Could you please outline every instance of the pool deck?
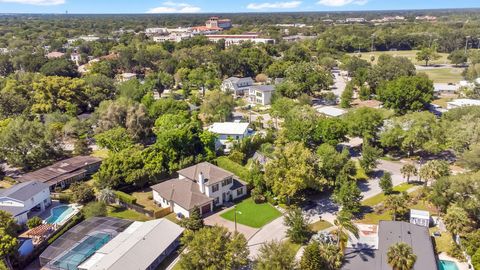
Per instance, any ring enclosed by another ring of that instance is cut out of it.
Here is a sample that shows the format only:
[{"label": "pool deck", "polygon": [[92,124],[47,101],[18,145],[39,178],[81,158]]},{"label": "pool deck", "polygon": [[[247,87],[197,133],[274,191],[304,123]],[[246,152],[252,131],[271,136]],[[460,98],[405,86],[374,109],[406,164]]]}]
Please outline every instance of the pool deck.
[{"label": "pool deck", "polygon": [[60,203],[60,202],[56,200],[52,200],[52,204],[48,207],[43,212],[35,213],[35,216],[37,216],[41,218],[43,220],[45,220],[52,215],[51,210],[56,207],[64,205],[68,205],[69,204]]},{"label": "pool deck", "polygon": [[465,262],[461,262],[454,258],[449,256],[444,252],[443,252],[438,255],[439,260],[445,260],[452,261],[456,263],[459,270],[469,270],[468,264]]}]

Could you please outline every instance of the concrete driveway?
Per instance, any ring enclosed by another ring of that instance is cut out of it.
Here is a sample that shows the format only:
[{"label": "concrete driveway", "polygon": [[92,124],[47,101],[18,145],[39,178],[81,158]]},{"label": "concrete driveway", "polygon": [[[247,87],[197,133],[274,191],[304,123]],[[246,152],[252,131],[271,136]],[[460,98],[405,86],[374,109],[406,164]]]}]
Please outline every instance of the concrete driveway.
[{"label": "concrete driveway", "polygon": [[[218,225],[216,226],[221,226],[227,228],[231,233],[235,232],[235,223],[231,221],[225,219],[220,216],[223,213],[233,208],[234,207],[230,207],[219,212],[213,214],[205,218],[204,217],[204,221],[205,225],[211,226]],[[253,236],[259,229],[251,227],[237,223],[237,231],[243,234],[247,240]]]},{"label": "concrete driveway", "polygon": [[278,241],[282,240],[286,238],[286,232],[287,228],[283,223],[283,216],[278,218],[267,224],[263,227],[255,234],[248,240],[248,245],[250,252],[249,256],[252,260],[256,258],[259,253],[260,248],[264,243],[274,241]]}]

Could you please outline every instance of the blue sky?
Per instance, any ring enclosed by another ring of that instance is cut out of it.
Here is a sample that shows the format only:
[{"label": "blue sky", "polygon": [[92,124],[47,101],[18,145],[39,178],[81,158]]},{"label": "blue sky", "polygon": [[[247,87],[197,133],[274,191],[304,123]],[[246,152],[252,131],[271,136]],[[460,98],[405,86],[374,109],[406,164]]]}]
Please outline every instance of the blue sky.
[{"label": "blue sky", "polygon": [[448,8],[463,8],[480,7],[480,0],[238,0],[234,1],[226,0],[149,0],[0,0],[0,13],[63,13],[68,10],[69,13],[201,13],[224,12],[275,12],[300,11],[368,10],[414,9]]}]

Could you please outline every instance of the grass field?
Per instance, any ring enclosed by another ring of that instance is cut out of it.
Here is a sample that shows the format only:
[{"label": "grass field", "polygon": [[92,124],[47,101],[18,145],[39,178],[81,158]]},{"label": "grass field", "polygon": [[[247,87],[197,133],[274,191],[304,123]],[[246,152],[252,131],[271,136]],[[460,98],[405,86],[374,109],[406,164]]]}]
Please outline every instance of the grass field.
[{"label": "grass field", "polygon": [[449,102],[453,100],[453,98],[441,98],[437,99],[431,102],[434,104],[442,107],[443,108],[447,108],[447,102]]},{"label": "grass field", "polygon": [[418,73],[424,73],[428,75],[428,76],[433,82],[438,83],[457,83],[465,78],[462,77],[463,68],[439,68],[437,69],[419,70]]},{"label": "grass field", "polygon": [[12,186],[12,184],[10,182],[3,180],[1,181],[0,182],[0,189],[4,188],[8,188]]},{"label": "grass field", "polygon": [[379,214],[373,212],[371,213],[366,213],[361,220],[357,220],[355,221],[356,223],[367,224],[378,224],[380,220],[384,220],[388,221],[392,220],[392,215],[389,210],[384,212],[385,213]]},{"label": "grass field", "polygon": [[108,158],[109,152],[109,150],[107,149],[100,149],[93,151],[91,154],[91,156],[96,157],[98,157],[103,159]]},{"label": "grass field", "polygon": [[[433,238],[435,242],[436,249],[438,253],[444,252],[448,252],[449,251],[451,246],[455,245],[455,244],[452,237],[450,233],[444,231],[440,237],[433,237]],[[438,228],[436,227],[432,228],[429,229],[431,235],[434,232],[438,231]]]},{"label": "grass field", "polygon": [[333,226],[330,222],[322,220],[319,220],[319,221],[312,223],[309,225],[310,229],[314,232],[318,232],[324,230]]},{"label": "grass field", "polygon": [[[255,228],[260,228],[277,218],[281,216],[281,213],[274,207],[268,203],[257,204],[250,198],[248,198],[236,205],[237,217],[237,223],[245,225]],[[234,222],[234,209],[232,209],[222,214],[221,213],[221,217]]]},{"label": "grass field", "polygon": [[[424,61],[420,62],[416,60],[416,54],[419,50],[412,50],[408,51],[383,51],[367,52],[363,52],[360,54],[362,59],[366,60],[370,62],[372,54],[375,58],[375,61],[373,62],[375,65],[380,55],[384,54],[391,55],[395,57],[406,57],[411,60],[414,64],[419,65],[424,65],[425,63]],[[433,61],[431,61],[431,64],[448,64],[451,62],[447,59],[448,55],[449,54],[443,53],[439,53],[440,57],[440,59]],[[356,53],[352,53],[348,55],[357,56],[359,55]]]},{"label": "grass field", "polygon": [[113,206],[108,206],[108,216],[113,217],[138,221],[146,221],[151,220],[150,218],[144,215],[139,213],[132,210],[124,209],[119,207]]}]

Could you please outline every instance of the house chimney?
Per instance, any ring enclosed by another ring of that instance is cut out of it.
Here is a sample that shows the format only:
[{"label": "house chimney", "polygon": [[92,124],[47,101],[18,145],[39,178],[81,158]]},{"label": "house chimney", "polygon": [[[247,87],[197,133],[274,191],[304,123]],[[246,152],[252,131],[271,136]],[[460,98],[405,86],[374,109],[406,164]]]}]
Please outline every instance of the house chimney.
[{"label": "house chimney", "polygon": [[198,176],[198,182],[200,190],[201,193],[205,193],[205,180],[202,172],[200,172]]}]

